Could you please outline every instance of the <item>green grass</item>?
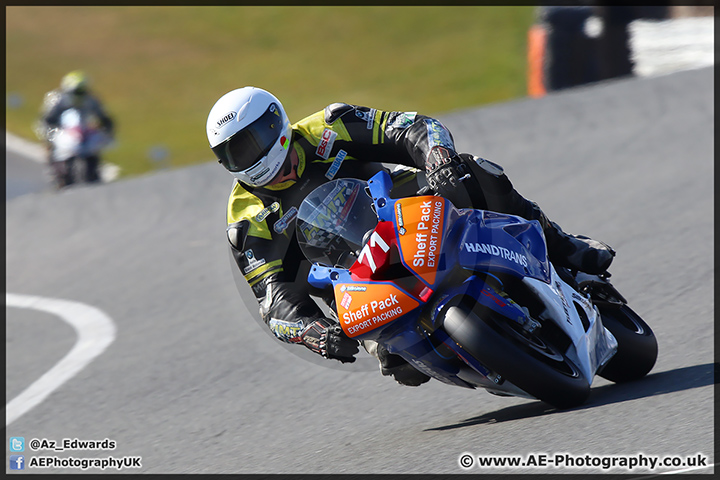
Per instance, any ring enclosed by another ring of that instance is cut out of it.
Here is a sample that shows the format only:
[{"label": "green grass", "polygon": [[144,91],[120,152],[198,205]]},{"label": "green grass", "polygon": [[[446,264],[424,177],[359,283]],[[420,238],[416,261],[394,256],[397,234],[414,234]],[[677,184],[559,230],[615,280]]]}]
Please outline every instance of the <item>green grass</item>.
[{"label": "green grass", "polygon": [[408,110],[434,114],[526,96],[526,37],[534,16],[533,7],[354,7],[54,7],[6,7],[6,96],[23,99],[19,106],[11,101],[6,109],[6,124],[9,131],[34,141],[33,127],[44,93],[56,87],[64,74],[75,69],[86,70],[96,91],[117,123],[117,146],[105,154],[105,160],[119,165],[124,175],[136,175],[158,167],[147,154],[156,145],[167,147],[172,167],[212,160],[204,129],[207,115],[214,102],[225,92],[246,85],[263,87],[281,99],[293,123],[338,100],[388,110]]}]

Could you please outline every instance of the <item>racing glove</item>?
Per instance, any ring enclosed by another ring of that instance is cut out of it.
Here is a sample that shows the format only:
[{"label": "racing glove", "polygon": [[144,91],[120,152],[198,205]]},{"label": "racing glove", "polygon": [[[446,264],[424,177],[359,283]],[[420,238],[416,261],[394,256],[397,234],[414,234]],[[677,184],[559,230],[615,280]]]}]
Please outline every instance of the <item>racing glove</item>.
[{"label": "racing glove", "polygon": [[458,154],[443,147],[434,147],[431,151],[426,160],[425,168],[426,170],[426,179],[429,187],[435,194],[449,199],[458,207],[469,207],[473,205],[471,198],[467,190],[468,185],[465,181],[472,178],[472,173],[460,158]]},{"label": "racing glove", "polygon": [[508,206],[497,208],[500,204],[507,204],[507,193],[513,190],[512,185],[505,175],[501,166],[479,157],[464,153],[458,154],[441,147],[434,147],[426,161],[426,178],[428,185],[425,191],[419,191],[418,195],[435,194],[449,199],[456,207],[463,208],[489,209],[490,198],[494,199],[497,211],[512,213]]},{"label": "racing glove", "polygon": [[461,178],[467,173],[458,154],[443,147],[434,147],[430,152],[426,160],[425,167],[427,180],[430,186],[434,191],[436,188],[442,188],[447,185],[457,187]]},{"label": "racing glove", "polygon": [[357,341],[350,338],[343,332],[340,325],[327,319],[321,318],[308,325],[300,335],[300,340],[306,347],[315,352],[328,359],[333,358],[338,360],[343,363],[351,363],[356,360],[354,356],[359,350]]}]

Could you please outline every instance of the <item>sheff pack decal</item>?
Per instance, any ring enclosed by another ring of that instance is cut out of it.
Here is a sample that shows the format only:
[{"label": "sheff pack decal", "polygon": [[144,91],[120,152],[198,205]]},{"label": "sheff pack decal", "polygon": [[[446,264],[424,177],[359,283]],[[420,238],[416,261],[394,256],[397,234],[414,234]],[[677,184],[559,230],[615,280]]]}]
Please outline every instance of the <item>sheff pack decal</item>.
[{"label": "sheff pack decal", "polygon": [[434,283],[439,263],[444,227],[445,209],[446,202],[442,197],[429,196],[405,198],[397,201],[395,208],[397,225],[402,225],[405,233],[399,236],[402,258],[405,265],[419,276],[431,287]]},{"label": "sheff pack decal", "polygon": [[371,284],[363,284],[364,290],[356,284],[337,284],[334,289],[338,314],[341,326],[348,336],[353,337],[366,333],[390,322],[407,313],[417,307],[420,303],[390,283],[373,283]]}]

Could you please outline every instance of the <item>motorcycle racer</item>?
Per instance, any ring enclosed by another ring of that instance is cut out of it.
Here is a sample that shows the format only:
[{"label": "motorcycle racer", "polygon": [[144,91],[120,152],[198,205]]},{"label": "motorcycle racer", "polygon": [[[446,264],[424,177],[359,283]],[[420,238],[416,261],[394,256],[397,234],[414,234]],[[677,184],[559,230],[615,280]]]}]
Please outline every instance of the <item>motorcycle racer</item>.
[{"label": "motorcycle racer", "polygon": [[[602,273],[608,268],[615,253],[609,246],[586,237],[567,234],[544,214],[537,204],[524,198],[516,191],[500,166],[487,160],[456,151],[451,133],[440,121],[416,112],[387,111],[343,103],[334,103],[292,125],[280,101],[272,94],[260,88],[244,87],[227,93],[216,102],[208,115],[206,131],[210,147],[220,162],[236,179],[227,206],[227,236],[234,259],[258,301],[261,316],[278,340],[303,345],[326,358],[333,358],[343,362],[353,362],[358,351],[357,341],[346,337],[337,321],[326,318],[311,296],[311,288],[300,272],[303,257],[291,224],[304,197],[316,187],[334,178],[355,178],[366,180],[389,163],[400,166],[392,173],[395,196],[411,196],[426,182],[425,190],[445,197],[459,207],[493,210],[539,221],[547,238],[549,258],[561,266],[590,273]],[[389,354],[383,346],[372,341],[362,346],[379,360],[381,372],[404,385],[418,386],[430,378],[415,369],[398,355]]]},{"label": "motorcycle racer", "polygon": [[[53,168],[59,169],[56,173],[60,187],[74,183],[72,164],[76,157],[69,158],[62,168],[54,161],[53,150],[54,146],[52,140],[57,131],[61,126],[63,113],[74,108],[79,114],[81,124],[87,126],[95,124],[110,137],[113,137],[114,125],[112,118],[108,115],[99,99],[91,92],[89,79],[83,71],[75,70],[63,76],[59,88],[48,92],[44,98],[40,118],[35,127],[35,132],[38,137],[45,142],[48,153],[48,161]],[[84,181],[93,183],[100,181],[99,170],[100,157],[96,153],[82,157],[86,164]]]}]

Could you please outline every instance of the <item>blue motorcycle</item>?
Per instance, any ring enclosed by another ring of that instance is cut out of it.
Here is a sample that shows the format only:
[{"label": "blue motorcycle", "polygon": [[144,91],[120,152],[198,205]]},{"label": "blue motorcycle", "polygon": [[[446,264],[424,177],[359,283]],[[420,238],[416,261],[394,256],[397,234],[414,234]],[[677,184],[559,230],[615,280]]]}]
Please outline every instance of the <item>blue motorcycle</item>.
[{"label": "blue motorcycle", "polygon": [[312,265],[307,280],[323,292],[322,296],[347,335],[365,344],[376,341],[437,381],[466,388],[483,388],[492,394],[538,399],[558,408],[571,408],[587,401],[595,374],[619,383],[644,377],[653,367],[657,356],[657,343],[651,328],[628,306],[626,301],[609,281],[610,274],[590,275],[554,266],[549,260],[544,236],[539,222],[485,210],[459,209],[443,197],[426,195],[396,199],[390,198],[392,182],[387,172],[379,172],[367,182],[354,179],[338,179],[322,185],[308,195],[298,210],[296,233],[301,249]]}]

